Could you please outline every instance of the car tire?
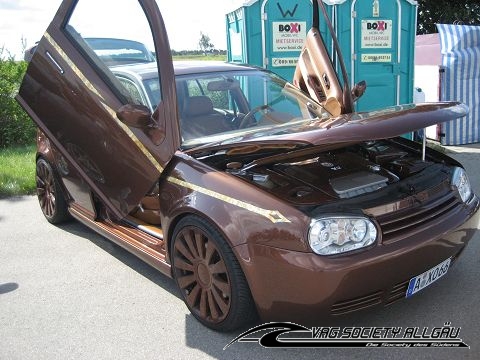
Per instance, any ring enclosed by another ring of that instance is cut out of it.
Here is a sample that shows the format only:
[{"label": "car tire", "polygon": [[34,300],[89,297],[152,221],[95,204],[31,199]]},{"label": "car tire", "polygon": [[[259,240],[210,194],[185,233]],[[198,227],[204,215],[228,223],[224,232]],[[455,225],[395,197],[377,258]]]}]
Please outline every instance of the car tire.
[{"label": "car tire", "polygon": [[188,216],[179,221],[175,228],[171,248],[172,271],[183,299],[192,314],[204,325],[216,331],[231,331],[252,322],[256,317],[256,311],[249,287],[239,263],[230,247],[218,230],[209,223],[197,216]]},{"label": "car tire", "polygon": [[59,184],[59,181],[55,172],[49,162],[43,158],[38,158],[36,165],[36,183],[37,195],[42,212],[46,219],[53,224],[58,224],[69,219],[70,217],[66,200],[62,189]]}]

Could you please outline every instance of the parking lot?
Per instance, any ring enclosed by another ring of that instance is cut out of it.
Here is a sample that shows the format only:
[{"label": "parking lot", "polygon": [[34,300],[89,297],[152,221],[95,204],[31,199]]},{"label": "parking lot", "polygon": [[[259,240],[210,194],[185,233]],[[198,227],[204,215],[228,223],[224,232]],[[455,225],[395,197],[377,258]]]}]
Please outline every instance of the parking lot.
[{"label": "parking lot", "polygon": [[[56,228],[44,220],[35,196],[27,196],[0,200],[0,359],[255,359],[345,359],[349,358],[390,359],[478,359],[480,355],[480,289],[479,274],[480,232],[475,236],[461,258],[444,278],[408,300],[404,300],[386,308],[381,307],[339,318],[333,326],[353,326],[438,327],[449,321],[453,327],[461,327],[460,337],[469,345],[471,349],[266,349],[255,343],[235,343],[227,349],[222,349],[242,331],[226,334],[216,333],[200,325],[190,314],[177,293],[174,282],[117,246],[74,221]],[[479,169],[480,145],[447,148],[451,155],[465,165],[474,189],[480,194],[480,173]]]}]

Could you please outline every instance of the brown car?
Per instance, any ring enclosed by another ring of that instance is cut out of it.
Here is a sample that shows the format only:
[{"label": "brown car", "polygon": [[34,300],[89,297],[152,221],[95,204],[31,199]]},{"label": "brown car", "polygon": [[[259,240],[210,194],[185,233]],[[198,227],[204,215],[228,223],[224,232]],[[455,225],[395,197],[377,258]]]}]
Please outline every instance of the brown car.
[{"label": "brown car", "polygon": [[[454,263],[478,227],[479,199],[474,195],[462,165],[442,153],[429,149],[422,155],[422,146],[399,135],[466,115],[467,107],[456,102],[398,106],[368,113],[355,113],[353,98],[360,95],[365,83],[350,90],[346,76],[340,81],[325,50],[318,29],[318,19],[308,34],[307,43],[301,54],[293,85],[262,69],[222,63],[179,63],[174,67],[161,14],[154,0],[97,1],[93,0],[64,0],[33,55],[17,99],[38,126],[37,181],[39,203],[47,220],[56,224],[71,216],[121,246],[176,281],[187,307],[200,322],[215,330],[232,330],[259,316],[263,320],[301,321],[319,316],[344,314],[378,304],[387,304],[411,296],[443,276]],[[89,45],[88,39],[118,39],[146,45],[155,55],[152,59],[141,58],[135,48],[102,46],[100,50]]]}]

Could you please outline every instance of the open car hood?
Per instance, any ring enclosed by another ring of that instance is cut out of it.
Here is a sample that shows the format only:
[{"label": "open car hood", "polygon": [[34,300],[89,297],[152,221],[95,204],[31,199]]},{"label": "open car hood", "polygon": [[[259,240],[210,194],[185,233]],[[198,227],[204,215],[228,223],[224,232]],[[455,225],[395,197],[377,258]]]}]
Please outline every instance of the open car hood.
[{"label": "open car hood", "polygon": [[193,154],[210,150],[240,147],[255,144],[261,149],[262,145],[269,146],[273,143],[282,144],[287,148],[289,143],[323,147],[331,149],[360,142],[394,137],[439,123],[448,121],[465,116],[468,112],[468,106],[458,102],[440,102],[438,103],[412,104],[395,106],[376,111],[360,113],[345,114],[335,118],[327,119],[317,119],[270,128],[250,134],[213,143],[189,150],[188,153]]}]

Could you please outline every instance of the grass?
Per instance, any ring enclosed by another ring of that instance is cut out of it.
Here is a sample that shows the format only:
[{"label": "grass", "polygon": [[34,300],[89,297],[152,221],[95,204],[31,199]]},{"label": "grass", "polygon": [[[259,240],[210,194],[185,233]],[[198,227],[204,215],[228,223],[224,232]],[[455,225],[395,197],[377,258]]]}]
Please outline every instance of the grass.
[{"label": "grass", "polygon": [[0,149],[0,198],[17,195],[34,194],[36,189],[35,180],[35,163],[36,145],[31,145],[29,146]]}]

